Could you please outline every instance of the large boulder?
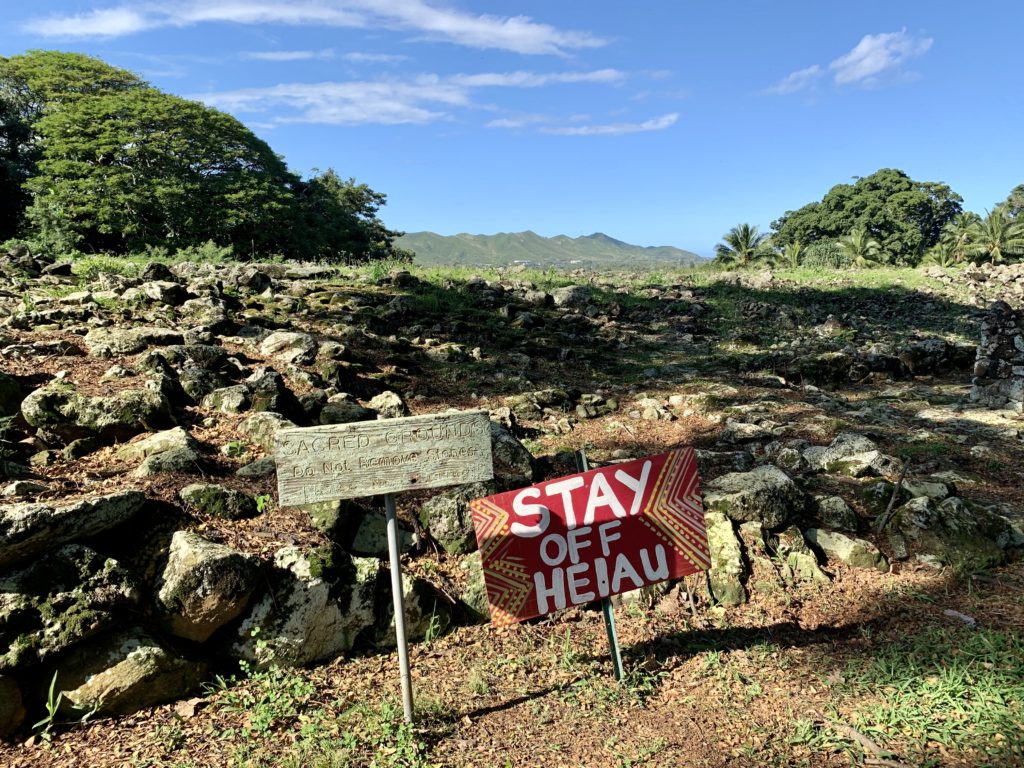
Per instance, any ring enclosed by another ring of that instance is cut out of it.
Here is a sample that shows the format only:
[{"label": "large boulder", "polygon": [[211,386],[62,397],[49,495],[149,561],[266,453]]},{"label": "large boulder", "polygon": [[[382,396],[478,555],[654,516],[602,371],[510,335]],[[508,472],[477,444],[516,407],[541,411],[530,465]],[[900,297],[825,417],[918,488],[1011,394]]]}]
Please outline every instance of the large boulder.
[{"label": "large boulder", "polygon": [[721,512],[735,522],[758,521],[767,529],[775,529],[784,525],[803,510],[806,502],[804,494],[789,476],[773,465],[764,465],[747,472],[728,473],[708,483],[704,492],[705,509],[712,512]]},{"label": "large boulder", "polygon": [[882,453],[874,442],[865,436],[857,433],[843,432],[838,435],[819,457],[817,467],[827,472],[857,477],[898,474],[899,461]]},{"label": "large boulder", "polygon": [[142,509],[146,497],[139,491],[123,491],[116,493],[57,506],[40,503],[22,503],[0,506],[0,569],[70,541],[95,535],[129,520]]},{"label": "large boulder", "polygon": [[743,582],[745,571],[741,544],[734,530],[732,521],[723,513],[710,511],[705,513],[705,521],[711,557],[711,566],[707,575],[709,590],[713,599],[723,605],[733,606],[746,603],[747,597]]},{"label": "large boulder", "polygon": [[90,355],[101,357],[111,357],[117,355],[128,355],[142,352],[152,346],[181,345],[184,339],[180,332],[165,328],[153,327],[137,327],[131,328],[111,327],[91,329],[86,335],[84,340]]},{"label": "large boulder", "polygon": [[925,496],[912,499],[895,511],[888,528],[903,541],[896,540],[894,548],[899,552],[908,544],[913,553],[966,572],[971,572],[1003,563],[1006,558],[1006,550],[1020,547],[1024,542],[1024,533],[1007,518],[977,505],[969,505],[960,497],[950,497],[937,501]]},{"label": "large boulder", "polygon": [[299,666],[331,658],[351,649],[359,634],[374,625],[375,617],[377,584],[381,566],[377,558],[353,558],[334,546],[304,551],[296,547],[286,547],[275,553],[270,592],[254,604],[239,628],[239,638],[232,648],[233,653],[262,667],[274,663],[290,666]]},{"label": "large boulder", "polygon": [[276,434],[279,429],[290,428],[297,426],[295,423],[277,413],[269,412],[258,412],[244,419],[238,426],[238,430],[252,442],[260,446],[269,453],[274,452],[274,443]]},{"label": "large boulder", "polygon": [[476,549],[476,540],[469,505],[469,501],[494,494],[496,489],[493,482],[478,482],[447,489],[432,497],[421,505],[420,520],[431,536],[446,552],[453,554],[466,554]]},{"label": "large boulder", "polygon": [[96,638],[76,649],[60,662],[57,668],[57,688],[69,706],[79,711],[95,711],[102,714],[125,715],[165,702],[185,697],[199,686],[206,677],[207,668],[205,663],[186,659],[165,647],[142,630],[137,628]]},{"label": "large boulder", "polygon": [[0,417],[5,417],[15,415],[19,412],[24,395],[21,385],[17,379],[4,373],[0,373]]},{"label": "large boulder", "polygon": [[[402,583],[404,619],[406,636],[409,641],[432,640],[448,629],[451,624],[451,603],[429,583],[409,574],[404,574]],[[393,602],[389,585],[378,597],[378,615],[376,621],[375,643],[378,647],[391,648],[396,646],[396,635]]]},{"label": "large boulder", "polygon": [[140,599],[131,575],[117,562],[81,545],[69,544],[39,558],[26,568],[0,579],[0,671],[23,667],[46,659],[115,624]]},{"label": "large boulder", "polygon": [[165,623],[173,635],[197,642],[204,642],[215,632],[243,612],[255,588],[261,564],[259,558],[239,552],[230,547],[212,542],[191,531],[177,531],[172,535],[167,563],[157,583],[157,602],[165,617]]},{"label": "large boulder", "polygon": [[243,492],[218,484],[197,483],[188,485],[179,492],[179,496],[183,503],[202,514],[221,519],[235,520],[253,517],[258,514],[258,505],[254,498]]},{"label": "large boulder", "polygon": [[173,419],[169,402],[163,393],[149,389],[126,390],[109,396],[92,397],[80,394],[70,383],[58,381],[36,390],[21,403],[22,415],[28,424],[55,436],[66,444],[86,436],[96,436],[108,441],[125,440],[139,433],[171,426]]},{"label": "large boulder", "polygon": [[181,426],[158,432],[120,447],[115,454],[118,458],[124,461],[141,461],[151,456],[172,450],[189,449],[198,452],[198,442]]},{"label": "large boulder", "polygon": [[25,711],[22,701],[20,688],[12,678],[0,675],[0,738],[4,738],[12,734],[19,728],[25,717]]},{"label": "large boulder", "polygon": [[829,560],[837,561],[854,568],[873,569],[885,572],[889,572],[889,563],[883,554],[871,543],[863,539],[854,538],[841,533],[812,528],[804,532],[807,540],[811,545],[822,551]]},{"label": "large boulder", "polygon": [[315,360],[318,349],[317,341],[310,334],[287,331],[275,331],[266,337],[260,344],[260,354],[266,357],[271,357],[286,363],[298,365],[309,365]]},{"label": "large boulder", "polygon": [[490,432],[494,475],[500,487],[510,489],[531,484],[536,476],[536,461],[528,449],[501,424],[490,421]]}]

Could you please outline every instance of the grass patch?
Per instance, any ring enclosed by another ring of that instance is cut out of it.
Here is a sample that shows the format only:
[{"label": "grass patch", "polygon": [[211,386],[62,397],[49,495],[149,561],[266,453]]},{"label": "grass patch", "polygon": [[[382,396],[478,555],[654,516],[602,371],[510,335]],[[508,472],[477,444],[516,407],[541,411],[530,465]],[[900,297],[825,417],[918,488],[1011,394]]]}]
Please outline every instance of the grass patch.
[{"label": "grass patch", "polygon": [[978,765],[1010,765],[1024,762],[1024,640],[1017,636],[988,629],[949,630],[935,627],[917,635],[879,644],[867,658],[850,661],[845,672],[851,697],[846,702],[864,701],[849,708],[850,723],[868,737],[917,765],[939,764],[945,751],[964,752],[985,757]]}]

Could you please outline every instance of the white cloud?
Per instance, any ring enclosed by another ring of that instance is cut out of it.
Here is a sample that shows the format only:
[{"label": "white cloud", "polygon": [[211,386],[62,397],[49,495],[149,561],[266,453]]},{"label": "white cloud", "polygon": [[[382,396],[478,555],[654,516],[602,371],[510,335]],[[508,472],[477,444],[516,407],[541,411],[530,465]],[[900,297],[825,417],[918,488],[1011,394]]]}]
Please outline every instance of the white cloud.
[{"label": "white cloud", "polygon": [[816,64],[793,72],[774,85],[764,90],[766,94],[785,95],[803,90],[813,85],[823,73],[822,68]]},{"label": "white cloud", "polygon": [[620,71],[612,69],[604,69],[588,72],[550,73],[536,73],[521,71],[506,73],[487,73],[471,75],[456,75],[450,78],[451,82],[469,87],[539,87],[551,84],[584,83],[599,83],[604,84],[621,82],[627,76]]},{"label": "white cloud", "polygon": [[[313,84],[295,83],[196,95],[195,98],[215,107],[235,113],[280,115],[274,118],[279,123],[323,123],[340,125],[426,123],[448,118],[450,107],[472,107],[471,95],[474,89],[490,87],[532,88],[550,84],[586,82],[615,83],[626,76],[611,70],[599,70],[594,72],[547,73],[516,72],[512,73],[487,73],[444,77],[434,74],[420,75],[409,80],[385,79],[369,81],[328,82]],[[511,123],[519,118],[507,118],[507,125],[498,120],[490,122],[488,127],[521,127]]]},{"label": "white cloud", "polygon": [[604,136],[619,135],[643,132],[663,130],[670,127],[676,123],[679,117],[678,113],[671,113],[639,123],[620,123],[567,127],[543,128],[542,132],[556,135],[575,136]]},{"label": "white cloud", "polygon": [[933,42],[933,38],[909,36],[905,29],[898,32],[867,35],[848,53],[834,60],[829,66],[829,70],[834,72],[834,80],[837,85],[856,84],[872,84],[884,72],[898,68],[909,59],[922,55],[929,50]]},{"label": "white cloud", "polygon": [[172,0],[166,3],[127,4],[76,15],[54,15],[29,21],[24,27],[27,31],[46,37],[75,38],[116,37],[160,27],[184,27],[202,23],[277,24],[396,29],[416,32],[427,38],[480,49],[499,49],[525,54],[566,55],[569,51],[603,46],[605,41],[589,33],[558,29],[525,16],[480,15],[449,8],[440,8],[421,0],[230,0]]},{"label": "white cloud", "polygon": [[335,53],[334,49],[325,49],[318,51],[280,51],[246,52],[242,54],[242,59],[278,62],[297,61],[319,59],[329,59],[334,58]]},{"label": "white cloud", "polygon": [[92,38],[117,37],[143,31],[155,25],[152,19],[145,14],[127,7],[115,8],[68,16],[54,16],[32,20],[25,25],[26,30],[45,37],[80,38]]},{"label": "white cloud", "polygon": [[340,57],[345,60],[356,63],[371,63],[394,64],[409,60],[410,57],[404,55],[372,53],[353,52],[348,52]]}]

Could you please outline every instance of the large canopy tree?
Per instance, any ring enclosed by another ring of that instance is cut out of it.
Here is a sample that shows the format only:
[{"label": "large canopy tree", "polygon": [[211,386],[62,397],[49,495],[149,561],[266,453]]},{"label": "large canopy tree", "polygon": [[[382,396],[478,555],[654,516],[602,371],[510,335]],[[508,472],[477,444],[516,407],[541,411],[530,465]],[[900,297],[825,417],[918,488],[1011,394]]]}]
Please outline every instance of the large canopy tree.
[{"label": "large canopy tree", "polygon": [[16,233],[23,214],[30,202],[30,194],[24,185],[27,180],[36,174],[41,151],[35,126],[45,113],[82,98],[146,88],[147,84],[132,73],[111,66],[101,61],[80,54],[51,51],[34,51],[25,55],[6,58],[0,56],[0,199],[4,203],[0,208],[0,240],[7,239]]},{"label": "large canopy tree", "polygon": [[297,214],[294,190],[300,181],[267,146],[233,117],[202,105],[150,89],[83,98],[46,113],[36,124],[42,151],[37,174],[26,184],[35,197],[27,216],[39,228],[63,226],[84,249],[123,252],[158,243],[175,249],[210,241],[235,247],[236,253],[254,255],[293,249]]},{"label": "large canopy tree", "polygon": [[0,61],[0,194],[13,202],[8,218],[0,218],[0,237],[11,236],[25,213],[25,233],[51,247],[123,253],[154,245],[175,249],[209,242],[233,247],[236,256],[255,257],[278,253],[294,258],[358,261],[405,255],[392,245],[399,233],[387,229],[376,215],[386,196],[352,180],[343,183],[333,171],[305,182],[288,170],[282,159],[235,118],[214,109],[161,92],[131,73],[78,54],[38,51]]},{"label": "large canopy tree", "polygon": [[775,244],[782,247],[795,242],[807,245],[825,239],[837,239],[857,229],[863,229],[880,244],[881,252],[878,259],[887,263],[904,264],[916,263],[924,252],[938,241],[944,226],[962,210],[962,198],[943,183],[914,181],[902,171],[895,169],[882,169],[869,176],[858,179],[852,184],[841,184],[832,188],[820,202],[811,203],[795,211],[788,211],[771,225]]}]

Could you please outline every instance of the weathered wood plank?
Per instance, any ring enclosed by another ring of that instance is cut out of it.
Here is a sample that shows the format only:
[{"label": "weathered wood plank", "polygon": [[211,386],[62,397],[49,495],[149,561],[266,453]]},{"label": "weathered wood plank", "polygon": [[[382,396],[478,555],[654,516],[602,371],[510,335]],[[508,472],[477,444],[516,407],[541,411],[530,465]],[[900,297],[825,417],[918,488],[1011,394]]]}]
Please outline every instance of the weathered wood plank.
[{"label": "weathered wood plank", "polygon": [[275,451],[280,505],[287,506],[467,483],[490,479],[493,475],[489,419],[485,411],[461,412],[306,428],[283,429],[276,434]]}]

